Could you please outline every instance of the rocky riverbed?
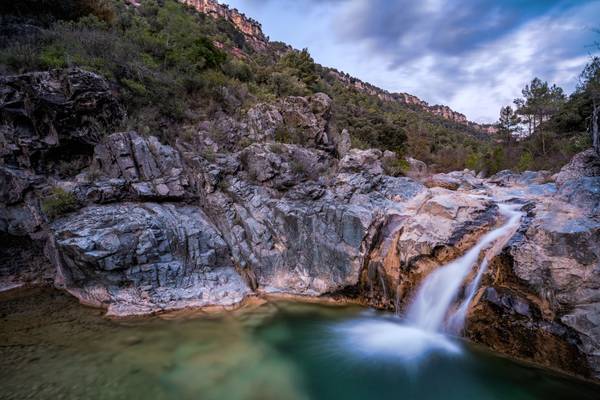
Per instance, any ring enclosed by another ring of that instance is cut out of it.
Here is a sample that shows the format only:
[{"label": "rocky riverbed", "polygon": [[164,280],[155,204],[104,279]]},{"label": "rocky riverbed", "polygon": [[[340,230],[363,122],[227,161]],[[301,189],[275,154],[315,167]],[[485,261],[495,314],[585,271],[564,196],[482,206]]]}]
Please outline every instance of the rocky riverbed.
[{"label": "rocky riverbed", "polygon": [[[579,154],[554,177],[548,172],[501,173],[485,179],[470,171],[431,175],[414,159],[408,177],[389,176],[397,155],[377,150],[351,149],[348,133],[337,129],[330,119],[331,100],[324,94],[283,99],[272,104],[257,104],[238,119],[223,115],[194,127],[193,134],[168,145],[151,136],[115,131],[127,115],[104,77],[74,69],[0,78],[0,285],[5,289],[21,286],[51,285],[65,290],[87,305],[106,309],[109,316],[143,315],[188,308],[214,307],[231,308],[256,295],[283,295],[356,302],[402,313],[417,287],[432,270],[464,253],[486,232],[501,223],[497,203],[519,203],[526,214],[518,231],[492,261],[470,308],[464,336],[502,353],[586,377],[600,377],[600,160],[592,149]],[[301,144],[282,143],[281,131],[302,138]]]}]

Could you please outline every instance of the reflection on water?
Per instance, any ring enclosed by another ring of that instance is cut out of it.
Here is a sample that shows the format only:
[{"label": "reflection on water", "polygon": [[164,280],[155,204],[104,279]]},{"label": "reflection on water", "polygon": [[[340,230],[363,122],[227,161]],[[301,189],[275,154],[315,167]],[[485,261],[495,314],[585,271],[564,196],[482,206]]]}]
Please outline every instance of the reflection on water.
[{"label": "reflection on water", "polygon": [[[598,387],[511,362],[434,335],[425,337],[404,327],[386,316],[352,307],[329,307],[303,304],[271,303],[247,312],[185,320],[167,321],[158,319],[118,322],[102,319],[101,312],[79,306],[73,299],[57,292],[30,292],[18,298],[0,300],[0,398],[5,399],[362,399],[376,398],[429,399],[597,399]],[[421,345],[430,350],[426,357],[415,358]]]}]

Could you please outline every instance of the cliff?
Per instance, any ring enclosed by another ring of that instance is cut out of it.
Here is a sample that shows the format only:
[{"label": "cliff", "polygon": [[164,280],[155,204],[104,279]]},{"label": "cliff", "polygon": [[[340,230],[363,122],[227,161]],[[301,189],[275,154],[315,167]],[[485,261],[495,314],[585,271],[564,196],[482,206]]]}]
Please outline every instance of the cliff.
[{"label": "cliff", "polygon": [[265,50],[268,46],[269,40],[262,31],[262,27],[260,23],[246,16],[235,8],[230,8],[225,4],[220,4],[214,0],[178,0],[193,7],[200,12],[215,18],[222,18],[232,23],[238,30],[244,34],[246,40],[255,50],[260,51]]}]

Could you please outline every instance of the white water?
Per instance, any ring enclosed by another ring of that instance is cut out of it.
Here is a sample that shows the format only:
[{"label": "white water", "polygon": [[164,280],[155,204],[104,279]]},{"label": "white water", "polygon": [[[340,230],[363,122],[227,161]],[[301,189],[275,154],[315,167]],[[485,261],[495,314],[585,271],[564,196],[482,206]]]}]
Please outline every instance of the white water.
[{"label": "white water", "polygon": [[[444,324],[447,315],[450,322],[453,318],[459,324],[453,328],[461,329],[468,307],[476,291],[488,263],[506,243],[518,228],[519,222],[523,214],[516,210],[516,206],[499,204],[499,212],[508,219],[503,225],[485,234],[477,244],[461,257],[439,268],[428,276],[420,288],[407,313],[407,322],[426,331],[439,332],[449,327]],[[454,315],[448,316],[448,311],[455,300],[464,281],[479,257],[481,252],[493,243],[493,247],[487,251],[481,264],[477,275],[468,289],[466,298]]]},{"label": "white water", "polygon": [[[451,341],[444,333],[461,333],[469,306],[475,295],[490,260],[502,249],[517,230],[523,213],[517,210],[519,206],[499,204],[500,214],[507,219],[501,226],[485,234],[476,245],[461,257],[439,268],[428,276],[419,289],[408,311],[405,323],[400,323],[392,320],[367,318],[345,323],[336,330],[341,333],[346,347],[363,356],[394,357],[413,362],[432,352],[455,353],[460,352],[460,347]],[[478,267],[477,274],[467,287],[464,299],[454,312],[450,311],[465,280],[485,249],[485,253]]]}]

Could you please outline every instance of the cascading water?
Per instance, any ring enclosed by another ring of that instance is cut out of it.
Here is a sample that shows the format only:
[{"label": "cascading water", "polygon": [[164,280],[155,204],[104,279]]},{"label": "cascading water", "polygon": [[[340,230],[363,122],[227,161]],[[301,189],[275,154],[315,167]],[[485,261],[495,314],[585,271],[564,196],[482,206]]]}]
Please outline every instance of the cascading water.
[{"label": "cascading water", "polygon": [[[443,333],[461,333],[469,306],[474,297],[490,260],[502,249],[517,230],[523,213],[518,211],[519,205],[498,204],[499,212],[506,220],[501,226],[485,234],[474,247],[461,257],[439,268],[428,276],[419,289],[409,308],[405,323],[399,323],[395,319],[367,318],[345,324],[338,328],[347,346],[364,355],[373,355],[397,357],[411,361],[420,358],[430,352],[437,350],[453,353],[459,352],[460,348],[447,337]],[[464,299],[454,312],[450,311],[467,276],[477,262],[483,250],[486,250],[475,277],[466,288]]]},{"label": "cascading water", "polygon": [[[411,325],[430,332],[437,332],[448,329],[450,325],[444,323],[447,317],[455,329],[461,329],[470,302],[474,296],[482,276],[490,259],[501,249],[514,233],[523,214],[516,210],[516,206],[500,204],[499,209],[501,215],[507,218],[506,222],[500,227],[489,232],[482,237],[480,241],[465,254],[459,258],[439,268],[429,275],[419,289],[416,296],[407,313],[407,322]],[[482,250],[495,242],[496,243],[485,255],[481,263],[476,277],[468,288],[465,300],[453,315],[448,316],[448,312],[458,294],[459,290],[467,276],[478,259]]]}]

